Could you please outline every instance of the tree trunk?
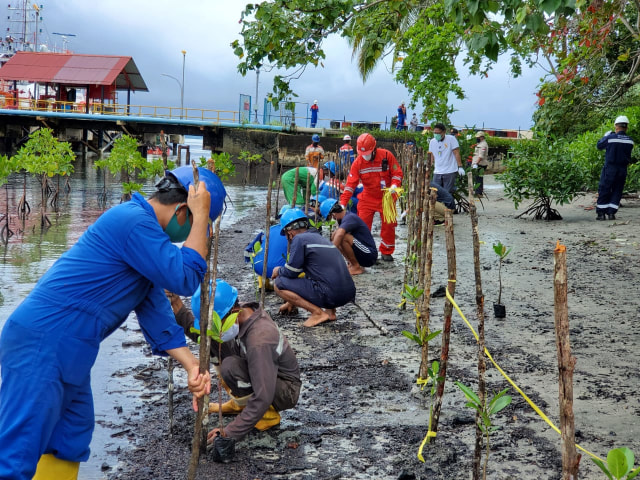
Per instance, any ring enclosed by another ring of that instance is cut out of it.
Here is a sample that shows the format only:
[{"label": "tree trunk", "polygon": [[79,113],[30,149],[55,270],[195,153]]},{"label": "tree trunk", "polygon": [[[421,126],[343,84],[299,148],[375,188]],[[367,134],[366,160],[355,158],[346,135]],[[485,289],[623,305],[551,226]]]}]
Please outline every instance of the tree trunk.
[{"label": "tree trunk", "polygon": [[272,185],[274,170],[274,161],[272,160],[270,164],[268,190],[267,195],[266,214],[265,237],[265,243],[263,261],[262,284],[260,300],[260,307],[264,309],[267,275],[268,252],[270,236],[271,203],[272,189]]}]

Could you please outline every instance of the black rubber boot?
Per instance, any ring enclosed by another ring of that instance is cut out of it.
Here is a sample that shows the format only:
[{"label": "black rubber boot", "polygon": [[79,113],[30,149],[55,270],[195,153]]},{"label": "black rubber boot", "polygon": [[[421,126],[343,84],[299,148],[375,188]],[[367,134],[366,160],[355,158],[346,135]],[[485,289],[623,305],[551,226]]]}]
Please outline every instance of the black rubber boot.
[{"label": "black rubber boot", "polygon": [[616,219],[615,214],[608,214],[608,220],[614,220]]},{"label": "black rubber boot", "polygon": [[597,215],[597,219],[595,220],[603,221],[601,220],[606,220],[606,217],[604,213],[600,213],[600,211]]}]

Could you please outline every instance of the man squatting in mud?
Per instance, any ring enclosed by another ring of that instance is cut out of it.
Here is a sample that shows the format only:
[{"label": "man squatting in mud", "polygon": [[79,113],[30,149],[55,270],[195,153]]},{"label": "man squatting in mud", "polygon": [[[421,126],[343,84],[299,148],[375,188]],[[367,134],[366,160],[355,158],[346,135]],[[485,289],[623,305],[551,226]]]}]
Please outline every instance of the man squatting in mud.
[{"label": "man squatting in mud", "polygon": [[[217,280],[214,302],[214,308],[224,323],[227,317],[236,315],[236,323],[222,334],[221,359],[218,358],[218,342],[211,342],[211,359],[224,387],[232,399],[221,405],[217,403],[209,403],[209,413],[217,413],[221,407],[223,415],[238,414],[236,418],[224,428],[224,436],[239,441],[254,428],[264,431],[280,423],[280,411],[294,407],[297,403],[301,386],[300,373],[296,357],[287,340],[270,316],[254,302],[239,303],[237,289],[222,280]],[[197,341],[198,334],[190,331],[191,327],[198,327],[193,312],[184,306],[180,296],[168,293],[177,322],[192,340]],[[211,444],[217,435],[223,435],[219,428],[209,431],[208,440]],[[199,316],[199,308],[193,303],[195,313]]]},{"label": "man squatting in mud", "polygon": [[[281,228],[281,235],[285,235],[290,243],[290,255],[284,267],[275,267],[272,274],[276,294],[286,301],[279,309],[279,313],[291,313],[295,307],[300,307],[310,312],[311,316],[304,322],[304,326],[312,327],[328,321],[336,320],[336,307],[342,306],[354,300],[356,292],[355,284],[339,250],[315,229],[309,229],[308,219],[304,212],[298,209],[289,209],[280,218]],[[299,278],[301,273],[305,273],[304,278]]]}]

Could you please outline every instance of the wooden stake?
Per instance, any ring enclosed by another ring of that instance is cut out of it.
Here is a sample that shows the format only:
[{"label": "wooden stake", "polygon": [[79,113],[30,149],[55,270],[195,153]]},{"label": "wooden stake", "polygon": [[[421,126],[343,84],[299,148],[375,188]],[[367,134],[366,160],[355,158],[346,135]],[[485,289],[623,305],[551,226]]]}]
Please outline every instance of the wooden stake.
[{"label": "wooden stake", "polygon": [[174,417],[174,365],[173,358],[169,356],[167,368],[168,376],[168,402],[169,424],[169,436],[171,437],[173,433]]},{"label": "wooden stake", "polygon": [[310,198],[310,194],[311,176],[309,171],[307,168],[306,184],[304,204],[304,209],[305,215],[308,215],[309,202]]},{"label": "wooden stake", "polygon": [[575,431],[573,407],[573,373],[577,360],[571,355],[567,299],[567,280],[566,247],[558,241],[554,253],[554,301],[555,325],[559,375],[559,398],[562,447],[562,461],[563,469],[562,480],[578,480],[579,461],[581,457],[577,453],[575,445]]},{"label": "wooden stake", "polygon": [[278,158],[276,155],[276,165],[277,177],[276,198],[276,203],[275,208],[276,216],[279,212],[279,196],[281,181],[282,170],[280,165],[278,165]]},{"label": "wooden stake", "polygon": [[260,300],[260,305],[263,310],[266,290],[267,274],[268,252],[269,246],[271,222],[271,204],[272,184],[272,180],[274,172],[274,161],[270,160],[269,181],[267,196],[266,214],[265,237],[265,243],[263,261],[262,284]]},{"label": "wooden stake", "polygon": [[[485,359],[484,308],[484,299],[482,287],[479,250],[478,216],[474,198],[473,174],[470,171],[467,175],[468,181],[468,191],[469,207],[472,229],[473,252],[475,281],[476,287],[476,312],[478,319],[478,394],[481,404],[485,405],[486,393],[485,377],[486,367]],[[476,418],[475,443],[472,473],[472,480],[479,480],[484,437],[482,432],[479,427],[480,416],[479,412],[476,412]]]},{"label": "wooden stake", "polygon": [[[443,325],[441,354],[439,375],[443,378],[438,384],[433,410],[433,415],[431,429],[433,432],[437,432],[439,419],[444,393],[449,354],[449,346],[451,325],[453,306],[447,298],[444,308],[444,320]],[[445,209],[445,231],[448,271],[448,283],[447,288],[450,295],[453,298],[455,294],[455,285],[457,273],[453,223],[453,210]]]},{"label": "wooden stake", "polygon": [[[206,332],[209,326],[209,320],[212,316],[215,297],[219,239],[221,216],[216,219],[215,233],[209,237],[207,261],[207,271],[201,285],[200,324],[201,337],[199,352],[199,369],[202,374],[209,372],[210,354],[210,340]],[[196,417],[192,442],[192,449],[187,478],[193,480],[196,476],[200,453],[206,451],[206,446],[208,418],[208,396],[206,395],[197,401],[198,410]],[[196,162],[192,163],[194,175],[194,184],[196,191],[199,183],[199,176]],[[221,398],[221,387],[219,381],[219,398]],[[209,283],[212,283],[210,295],[209,293]]]},{"label": "wooden stake", "polygon": [[[426,227],[424,235],[425,240],[425,264],[423,278],[423,298],[420,310],[420,323],[423,330],[429,331],[430,313],[429,305],[430,301],[431,275],[433,259],[433,244],[434,216],[430,214],[426,223]],[[428,375],[427,371],[429,367],[428,360],[428,342],[424,342],[422,346],[422,353],[419,374],[420,378],[427,379]],[[434,212],[437,195],[435,189],[432,189],[430,195],[425,197],[425,204],[427,204],[427,208],[430,212]]]}]

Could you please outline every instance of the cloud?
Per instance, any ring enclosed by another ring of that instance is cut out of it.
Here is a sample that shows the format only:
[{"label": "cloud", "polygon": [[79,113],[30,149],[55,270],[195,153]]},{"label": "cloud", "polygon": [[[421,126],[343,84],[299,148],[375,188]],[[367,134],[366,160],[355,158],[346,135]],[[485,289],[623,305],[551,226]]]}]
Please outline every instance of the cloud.
[{"label": "cloud", "polygon": [[[68,48],[76,53],[132,56],[151,92],[132,94],[132,104],[180,106],[180,87],[173,79],[160,75],[165,73],[181,80],[183,61],[181,50],[186,50],[184,69],[185,83],[185,107],[227,110],[238,110],[240,92],[255,97],[257,75],[250,73],[244,78],[237,71],[237,60],[229,44],[238,37],[242,25],[238,24],[245,1],[169,0],[112,0],[101,2],[88,2],[84,0],[65,0],[65,2],[48,2],[43,10],[44,24],[50,44],[62,45],[62,39],[51,32],[75,33],[77,37],[69,37]],[[310,105],[316,98],[319,102],[321,120],[341,119],[386,122],[395,114],[398,104],[410,98],[405,88],[397,83],[385,65],[379,65],[365,84],[361,80],[346,41],[338,36],[327,40],[324,68],[308,67],[302,77],[292,82],[300,103]],[[539,74],[525,71],[522,79],[510,79],[503,65],[509,64],[507,58],[491,71],[488,79],[470,78],[461,73],[462,85],[469,98],[453,103],[457,110],[451,118],[456,125],[485,125],[496,128],[529,128],[534,107],[534,93]],[[264,98],[271,90],[275,72],[260,71],[258,108],[261,113]],[[422,111],[419,105],[414,111]]]}]

